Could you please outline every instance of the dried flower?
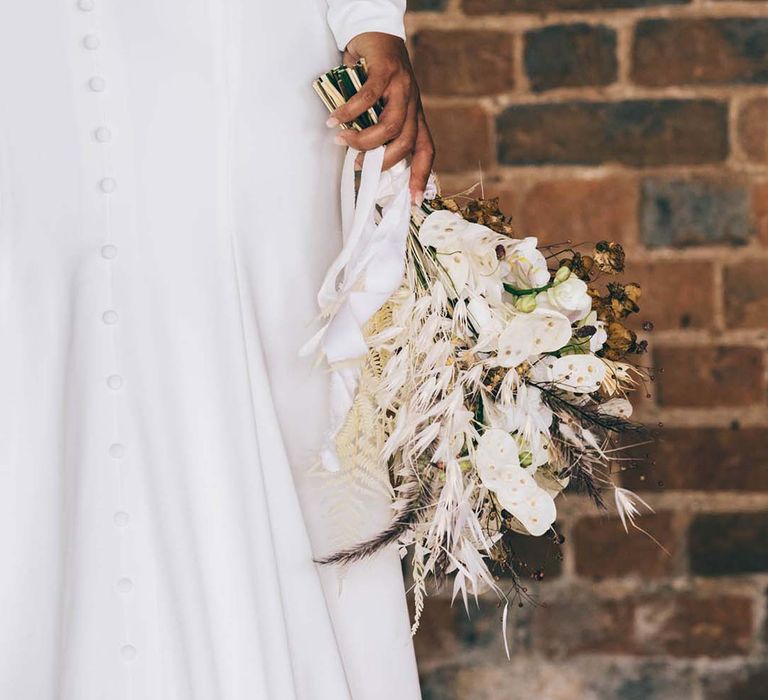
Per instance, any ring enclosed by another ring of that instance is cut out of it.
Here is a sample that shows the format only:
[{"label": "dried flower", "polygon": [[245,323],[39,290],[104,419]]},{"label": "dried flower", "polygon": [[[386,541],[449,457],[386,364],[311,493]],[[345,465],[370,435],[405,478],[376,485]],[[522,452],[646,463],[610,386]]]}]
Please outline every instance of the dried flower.
[{"label": "dried flower", "polygon": [[625,254],[621,245],[615,242],[600,241],[596,244],[593,255],[594,262],[601,271],[610,274],[616,274],[624,271]]}]

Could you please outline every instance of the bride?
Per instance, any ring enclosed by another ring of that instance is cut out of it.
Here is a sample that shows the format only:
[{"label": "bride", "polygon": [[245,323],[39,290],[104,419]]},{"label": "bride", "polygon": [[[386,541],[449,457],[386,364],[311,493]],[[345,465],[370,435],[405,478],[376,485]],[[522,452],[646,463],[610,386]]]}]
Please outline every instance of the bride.
[{"label": "bride", "polygon": [[[314,294],[340,245],[336,190],[343,144],[365,151],[388,142],[385,168],[405,157],[412,159],[411,193],[420,200],[434,153],[403,41],[403,0],[40,0],[3,4],[0,16],[0,469],[0,697],[21,700],[412,700],[420,697],[398,556],[393,550],[349,569],[343,578],[311,561],[331,546],[322,504],[309,475],[326,423],[327,377],[297,355],[317,311]],[[350,62],[364,56],[371,74],[365,90],[328,121],[310,86],[313,78],[339,62],[341,50]],[[382,97],[387,105],[380,124],[360,134],[334,129]],[[370,503],[371,512],[386,515],[387,503]]]}]

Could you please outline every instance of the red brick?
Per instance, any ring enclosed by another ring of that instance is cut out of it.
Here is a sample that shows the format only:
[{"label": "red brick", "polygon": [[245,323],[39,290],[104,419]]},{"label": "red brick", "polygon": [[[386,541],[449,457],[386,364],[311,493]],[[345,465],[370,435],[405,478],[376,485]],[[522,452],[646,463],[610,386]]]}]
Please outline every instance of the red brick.
[{"label": "red brick", "polygon": [[426,109],[429,125],[436,144],[437,153],[435,166],[436,172],[458,172],[464,170],[476,171],[481,168],[486,170],[493,165],[491,127],[490,118],[481,106],[451,107],[433,106]]},{"label": "red brick", "polygon": [[533,580],[546,582],[557,579],[561,574],[564,555],[562,545],[556,540],[560,535],[559,525],[554,525],[558,534],[555,538],[549,534],[535,537],[514,533],[507,543],[511,551],[511,559],[512,571],[508,566],[490,565],[491,572],[498,581],[500,586],[506,589],[515,577],[525,585],[527,581]]},{"label": "red brick", "polygon": [[760,97],[747,102],[743,105],[738,114],[737,121],[737,135],[739,144],[748,160],[758,163],[768,163],[768,97]]},{"label": "red brick", "polygon": [[703,687],[704,693],[704,700],[765,700],[768,686],[768,667],[764,664],[749,667],[740,663],[737,668],[723,674],[717,674],[704,679]]},{"label": "red brick", "polygon": [[632,80],[640,85],[659,86],[694,84],[768,83],[768,20],[761,18],[703,18],[699,19],[653,19],[640,21],[636,28],[633,52]]},{"label": "red brick", "polygon": [[633,490],[660,491],[688,490],[695,491],[768,491],[768,428],[663,428],[656,439],[649,445],[629,451],[638,457],[638,467],[622,472],[622,484]]},{"label": "red brick", "polygon": [[594,243],[601,240],[617,241],[623,244],[631,244],[636,238],[637,187],[634,178],[619,176],[587,180],[571,179],[548,180],[534,184],[529,191],[522,206],[519,227],[522,234],[537,236],[543,244],[559,243],[570,240],[575,243]]},{"label": "red brick", "polygon": [[581,518],[575,526],[572,536],[575,549],[575,562],[577,575],[594,579],[634,576],[653,579],[670,575],[674,572],[675,558],[679,544],[679,536],[674,524],[673,514],[667,512],[658,512],[654,514],[644,514],[637,523],[660,543],[654,542],[648,535],[630,527],[629,532],[625,531],[618,518],[594,517]]},{"label": "red brick", "polygon": [[524,62],[531,89],[537,92],[560,87],[595,86],[607,85],[616,81],[618,69],[616,53],[616,31],[606,26],[578,23],[566,25],[555,25],[530,31],[525,34]]},{"label": "red brick", "polygon": [[684,592],[667,597],[649,598],[637,603],[635,625],[639,653],[654,655],[666,655],[679,658],[702,657],[717,658],[750,653],[752,644],[754,622],[753,617],[754,613],[752,601],[746,597],[734,595],[699,597]]},{"label": "red brick", "polygon": [[744,406],[763,402],[765,394],[763,383],[763,352],[756,347],[677,347],[655,348],[653,366],[664,369],[657,377],[657,400],[660,406],[699,407],[728,406]]},{"label": "red brick", "polygon": [[751,214],[757,234],[759,240],[763,246],[768,246],[768,182],[756,182],[752,188],[751,193]]},{"label": "red brick", "polygon": [[[422,615],[420,627],[414,639],[417,655],[421,661],[441,660],[451,656],[466,653],[469,649],[494,646],[504,643],[501,639],[501,611],[493,601],[485,600],[479,607],[472,607],[470,617],[459,597],[452,605],[450,599],[434,597],[429,597],[427,601]],[[516,621],[510,620],[510,632]]]},{"label": "red brick", "polygon": [[629,319],[630,325],[638,329],[642,323],[651,322],[655,330],[690,329],[707,329],[713,326],[715,294],[713,290],[714,280],[714,267],[711,262],[678,260],[645,262],[634,262],[630,253],[625,272],[620,276],[622,280],[636,282],[640,285],[643,291],[639,302],[640,312]]},{"label": "red brick", "polygon": [[412,37],[414,66],[421,90],[426,94],[471,96],[493,94],[514,89],[514,38],[509,32],[474,30],[441,31],[435,30],[424,30]]},{"label": "red brick", "polygon": [[639,99],[617,102],[567,102],[547,104],[527,104],[510,106],[497,117],[499,162],[510,165],[576,164],[591,165],[614,162],[635,166],[686,165],[722,162],[728,155],[727,112],[725,103],[714,100]]},{"label": "red brick", "polygon": [[696,516],[691,523],[688,536],[689,548],[689,565],[691,572],[698,575],[715,577],[768,572],[768,511],[753,512],[702,514]]},{"label": "red brick", "polygon": [[750,260],[726,267],[724,274],[724,289],[726,325],[732,328],[750,328],[765,329],[768,325],[768,260]]},{"label": "red brick", "polygon": [[614,601],[572,596],[538,606],[533,610],[532,631],[534,649],[538,652],[556,657],[587,653],[603,653],[626,654],[633,653],[635,647],[633,639],[634,627],[634,605],[632,601]]},{"label": "red brick", "polygon": [[509,12],[530,12],[541,13],[557,11],[587,11],[607,9],[617,9],[651,7],[662,5],[672,5],[687,4],[691,0],[462,0],[462,7],[467,14],[493,14]]},{"label": "red brick", "polygon": [[640,237],[647,247],[688,247],[729,244],[734,246],[746,244],[754,233],[754,229],[750,209],[749,182],[744,178],[725,173],[715,177],[645,177],[640,183]]}]

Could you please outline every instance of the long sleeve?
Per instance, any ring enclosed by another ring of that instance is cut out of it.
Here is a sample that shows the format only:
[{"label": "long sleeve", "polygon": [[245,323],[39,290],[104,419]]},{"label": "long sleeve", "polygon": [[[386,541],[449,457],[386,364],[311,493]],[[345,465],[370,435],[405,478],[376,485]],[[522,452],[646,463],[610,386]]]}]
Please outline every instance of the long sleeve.
[{"label": "long sleeve", "polygon": [[339,50],[343,51],[354,36],[364,32],[380,32],[394,35],[404,39],[405,31],[403,18],[406,8],[406,0],[328,0],[328,7],[327,20],[336,41]]}]

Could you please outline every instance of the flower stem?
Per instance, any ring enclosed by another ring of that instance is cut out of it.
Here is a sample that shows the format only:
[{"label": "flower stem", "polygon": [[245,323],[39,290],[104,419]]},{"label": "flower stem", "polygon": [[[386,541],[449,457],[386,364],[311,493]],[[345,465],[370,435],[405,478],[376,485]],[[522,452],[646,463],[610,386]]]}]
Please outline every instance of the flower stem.
[{"label": "flower stem", "polygon": [[550,283],[544,286],[535,288],[527,289],[518,289],[504,282],[504,287],[506,291],[515,296],[521,296],[537,294],[543,291],[550,289],[554,285]]}]

